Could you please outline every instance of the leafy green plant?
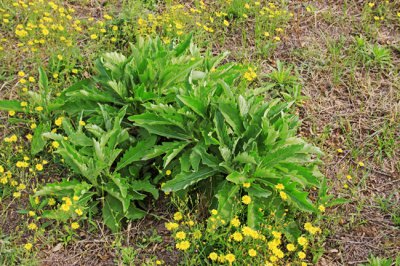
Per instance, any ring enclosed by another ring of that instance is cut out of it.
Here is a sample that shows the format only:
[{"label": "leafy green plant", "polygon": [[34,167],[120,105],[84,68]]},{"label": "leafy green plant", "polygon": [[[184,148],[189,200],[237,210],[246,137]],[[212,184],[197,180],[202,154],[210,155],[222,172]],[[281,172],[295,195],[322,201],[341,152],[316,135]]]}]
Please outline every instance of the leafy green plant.
[{"label": "leafy green plant", "polygon": [[[158,191],[151,182],[150,175],[144,173],[139,175],[141,168],[139,165],[136,170],[130,172],[129,176],[124,176],[125,173],[117,171],[122,168],[119,164],[116,169],[114,164],[121,153],[129,144],[129,135],[127,129],[120,127],[126,111],[126,107],[122,108],[117,112],[112,108],[100,104],[100,115],[103,121],[99,121],[99,117],[94,115],[89,119],[87,124],[82,120],[76,121],[75,127],[68,118],[62,119],[62,127],[67,136],[54,133],[44,133],[43,136],[53,140],[52,144],[56,149],[55,153],[60,154],[66,163],[73,171],[86,179],[82,184],[88,182],[87,191],[91,188],[94,192],[91,196],[95,195],[101,199],[102,205],[102,213],[105,224],[114,231],[119,230],[122,218],[133,219],[141,218],[147,213],[138,208],[134,202],[136,200],[143,200],[146,196],[145,192],[152,194],[154,198],[158,198]],[[64,193],[66,191],[65,186],[71,186],[71,182],[63,182],[57,185],[51,184],[46,186],[36,193],[38,195],[47,195]],[[152,141],[148,139],[147,144],[151,145]],[[95,122],[98,124],[91,123],[91,121]]]},{"label": "leafy green plant", "polygon": [[302,87],[299,81],[298,77],[292,74],[293,66],[285,66],[285,64],[279,60],[276,63],[276,69],[274,69],[266,76],[272,81],[271,86],[271,90],[272,88],[271,95],[274,96],[281,96],[285,100],[289,102],[294,101],[297,103],[302,101],[304,97],[301,96],[301,89]]},{"label": "leafy green plant", "polygon": [[[286,208],[312,213],[317,213],[316,203],[308,199],[308,189],[320,187],[322,176],[318,170],[320,150],[297,137],[298,118],[289,112],[294,101],[282,102],[278,99],[265,102],[265,93],[270,87],[247,90],[248,82],[242,77],[247,68],[233,64],[219,65],[226,55],[212,56],[207,52],[203,57],[192,43],[190,35],[186,40],[176,45],[165,45],[158,39],[139,40],[128,57],[118,53],[107,53],[96,62],[97,74],[91,79],[81,81],[67,89],[52,103],[42,103],[50,113],[50,117],[58,117],[54,123],[60,129],[58,133],[50,132],[50,124],[39,132],[40,145],[37,152],[46,147],[46,139],[52,139],[51,145],[84,184],[88,184],[86,190],[91,193],[90,202],[100,198],[104,221],[114,231],[119,230],[122,220],[140,218],[146,213],[139,206],[149,192],[156,199],[159,193],[155,187],[166,175],[167,171],[172,173],[172,179],[166,180],[162,190],[190,196],[197,191],[206,195],[208,205],[217,209],[223,219],[229,220],[236,214],[252,228],[259,228],[264,217],[272,213],[282,216]],[[282,64],[272,76],[279,86],[293,85],[296,81]],[[56,194],[61,185],[49,185],[37,192],[41,195]],[[240,206],[240,198],[245,206]]]},{"label": "leafy green plant", "polygon": [[389,258],[383,258],[372,256],[370,256],[370,257],[367,264],[361,264],[361,266],[392,266],[392,265],[396,266],[400,265],[400,258],[398,255],[395,261],[393,259]]},{"label": "leafy green plant", "polygon": [[356,55],[360,61],[368,67],[374,67],[383,68],[391,65],[392,57],[391,53],[389,49],[377,44],[371,44],[367,42],[364,38],[360,36],[361,37],[356,37],[355,43],[356,51]]},{"label": "leafy green plant", "polygon": [[[311,156],[321,154],[319,150],[295,136],[298,122],[295,116],[284,114],[291,103],[280,103],[276,101],[264,104],[262,97],[239,95],[234,97],[232,91],[226,83],[224,87],[192,86],[192,90],[183,90],[177,95],[175,107],[154,104],[148,105],[145,113],[128,117],[137,126],[147,129],[150,133],[172,139],[178,148],[174,152],[181,155],[171,161],[170,157],[164,157],[164,164],[176,165],[172,171],[177,173],[173,179],[165,183],[162,189],[166,192],[199,189],[216,196],[218,203],[218,211],[225,220],[232,218],[235,198],[247,195],[252,199],[246,210],[248,224],[252,227],[258,227],[264,215],[258,209],[272,210],[287,205],[283,202],[289,200],[290,204],[304,211],[313,212],[317,210],[308,198],[305,188],[313,186],[319,187],[321,174],[315,168],[317,161]],[[276,187],[282,188],[281,192]]]}]

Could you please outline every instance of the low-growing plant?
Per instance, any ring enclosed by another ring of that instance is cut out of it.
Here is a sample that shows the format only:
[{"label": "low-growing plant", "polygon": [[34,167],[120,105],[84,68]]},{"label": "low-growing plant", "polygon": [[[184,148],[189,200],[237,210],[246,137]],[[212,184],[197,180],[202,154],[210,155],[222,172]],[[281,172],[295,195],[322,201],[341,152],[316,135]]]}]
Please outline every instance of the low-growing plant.
[{"label": "low-growing plant", "polygon": [[[247,87],[256,76],[252,68],[231,64],[219,65],[226,55],[212,56],[208,53],[202,55],[189,38],[177,44],[164,45],[160,39],[139,40],[132,48],[132,55],[128,57],[118,53],[106,53],[96,64],[97,75],[89,80],[84,80],[63,91],[56,100],[42,103],[55,123],[48,123],[33,136],[41,143],[35,150],[35,154],[49,145],[63,158],[66,165],[77,174],[77,180],[88,187],[83,194],[90,193],[90,202],[101,201],[102,214],[106,224],[113,230],[118,230],[122,220],[142,217],[145,212],[137,207],[145,196],[143,192],[151,193],[157,199],[156,185],[165,180],[162,189],[166,192],[175,192],[182,196],[190,196],[197,192],[206,196],[206,206],[217,209],[222,219],[229,221],[236,214],[242,222],[255,229],[259,229],[266,216],[273,214],[279,217],[284,216],[287,208],[302,212],[318,213],[318,199],[311,201],[308,197],[308,189],[321,187],[322,176],[318,169],[320,150],[296,136],[299,123],[298,118],[289,111],[294,102],[282,102],[279,98],[265,103],[265,93],[271,86],[254,89]],[[56,195],[63,192],[61,183],[57,185],[46,185],[37,195]],[[47,80],[42,73],[42,84],[47,84]],[[7,102],[2,102],[0,106],[7,107]],[[45,138],[53,139],[49,144]],[[282,83],[290,82],[285,78]],[[66,186],[72,185],[68,180]]]},{"label": "low-growing plant", "polygon": [[362,37],[356,37],[355,44],[356,51],[355,55],[358,60],[367,67],[375,67],[381,69],[385,67],[390,66],[392,61],[392,57],[390,49],[377,44],[371,44]]}]

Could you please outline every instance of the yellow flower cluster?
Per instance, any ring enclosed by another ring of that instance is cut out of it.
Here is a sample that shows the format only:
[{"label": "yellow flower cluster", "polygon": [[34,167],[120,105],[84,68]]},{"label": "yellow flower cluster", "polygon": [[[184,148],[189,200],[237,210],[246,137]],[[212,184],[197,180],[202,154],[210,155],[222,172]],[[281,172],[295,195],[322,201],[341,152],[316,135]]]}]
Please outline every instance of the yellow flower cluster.
[{"label": "yellow flower cluster", "polygon": [[250,82],[254,80],[257,76],[257,75],[254,70],[253,68],[249,67],[247,72],[244,73],[244,78],[248,81]]},{"label": "yellow flower cluster", "polygon": [[321,229],[319,227],[315,227],[309,222],[308,222],[304,224],[304,229],[308,232],[313,235],[321,232]]},{"label": "yellow flower cluster", "polygon": [[221,1],[211,1],[206,4],[205,2],[196,0],[192,5],[186,5],[178,4],[166,5],[165,9],[158,14],[154,14],[150,13],[140,17],[137,21],[136,33],[142,36],[153,35],[157,33],[161,35],[164,43],[170,43],[173,38],[179,38],[182,34],[190,32],[194,30],[204,33],[206,37],[214,38],[213,35],[228,35],[232,32],[229,28],[240,27],[249,23],[256,24],[256,38],[262,38],[263,41],[281,41],[279,34],[283,33],[284,29],[276,25],[281,25],[285,26],[293,15],[285,10],[272,3],[265,5],[257,1],[253,4],[246,4],[245,9],[239,12],[239,16],[232,14],[232,9],[237,9],[231,1],[219,2]]},{"label": "yellow flower cluster", "polygon": [[[206,246],[209,247],[210,243],[214,243],[214,248],[219,247],[206,255],[213,264],[227,264],[231,265],[235,262],[239,262],[246,265],[250,262],[262,262],[263,265],[285,265],[292,262],[297,263],[294,265],[307,265],[303,260],[307,257],[307,249],[309,245],[309,240],[305,234],[297,238],[295,242],[290,242],[288,238],[284,238],[283,231],[276,229],[286,225],[276,221],[274,226],[267,224],[263,225],[260,230],[256,230],[245,224],[242,224],[238,217],[233,217],[229,223],[224,222],[217,210],[212,209],[208,220],[204,223],[189,223],[189,221],[193,221],[192,214],[183,214],[183,212],[178,212],[174,214],[174,221],[164,224],[175,240],[175,247],[179,250],[187,252],[192,246],[197,250],[203,250]],[[312,226],[310,222],[304,225],[305,230],[311,234],[317,231],[320,232],[320,228]],[[281,184],[277,184],[277,190],[283,190],[284,186]]]}]

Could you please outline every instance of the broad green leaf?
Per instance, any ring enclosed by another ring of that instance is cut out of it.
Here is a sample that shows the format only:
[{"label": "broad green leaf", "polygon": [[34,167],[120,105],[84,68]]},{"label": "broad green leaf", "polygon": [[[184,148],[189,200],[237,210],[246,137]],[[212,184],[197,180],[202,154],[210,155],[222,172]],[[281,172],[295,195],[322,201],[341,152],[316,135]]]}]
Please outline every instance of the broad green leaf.
[{"label": "broad green leaf", "polygon": [[126,218],[130,220],[135,220],[143,218],[147,213],[144,211],[131,205],[128,210],[128,211],[125,215]]},{"label": "broad green leaf", "polygon": [[164,162],[163,167],[166,168],[173,159],[190,143],[188,142],[179,142],[182,144],[173,149],[168,151],[166,155],[163,158]]},{"label": "broad green leaf", "polygon": [[142,156],[142,160],[147,160],[152,159],[159,156],[163,154],[167,154],[168,153],[172,150],[176,149],[184,142],[179,141],[176,141],[172,142],[164,142],[160,145],[156,145],[152,147],[148,150],[147,154],[143,157]]},{"label": "broad green leaf", "polygon": [[248,205],[247,210],[247,225],[252,228],[258,230],[259,230],[264,221],[263,216],[263,212],[259,209],[262,209],[264,206],[258,201],[253,197],[252,198],[252,202]]},{"label": "broad green leaf", "polygon": [[177,56],[177,57],[183,54],[187,49],[190,45],[192,38],[192,34],[189,34],[184,41],[181,42],[175,49],[175,56]]},{"label": "broad green leaf", "polygon": [[123,217],[122,210],[122,205],[118,200],[113,197],[109,195],[107,195],[104,200],[104,204],[102,210],[102,214],[103,220],[106,226],[111,229],[111,231],[115,233],[119,231],[121,227],[121,223],[120,223]]},{"label": "broad green leaf", "polygon": [[247,177],[243,174],[235,171],[235,172],[230,173],[227,177],[226,175],[226,180],[227,180],[237,185],[239,185],[245,183],[247,181]]},{"label": "broad green leaf", "polygon": [[181,101],[188,107],[197,114],[204,118],[205,118],[206,113],[207,109],[203,101],[200,100],[190,96],[181,95],[177,95],[177,98]]},{"label": "broad green leaf", "polygon": [[16,100],[0,100],[0,110],[9,111],[13,111],[20,112],[24,111],[24,109],[21,105],[21,102]]},{"label": "broad green leaf", "polygon": [[39,89],[47,94],[49,93],[48,86],[48,79],[46,73],[42,67],[39,67]]},{"label": "broad green leaf", "polygon": [[93,141],[83,133],[81,132],[76,132],[69,135],[68,136],[68,140],[73,144],[77,146],[83,146],[83,147],[87,146],[91,146],[93,145]]},{"label": "broad green leaf", "polygon": [[233,161],[236,162],[238,162],[246,164],[257,164],[257,163],[254,157],[250,155],[246,152],[242,152],[235,157]]},{"label": "broad green leaf", "polygon": [[239,95],[238,100],[240,114],[243,118],[244,117],[248,114],[249,110],[249,105],[245,98],[241,95]]},{"label": "broad green leaf", "polygon": [[157,199],[158,199],[159,196],[158,189],[153,186],[148,180],[136,180],[130,182],[130,186],[133,190],[138,191],[143,191],[151,193],[154,198]]},{"label": "broad green leaf", "polygon": [[271,196],[272,192],[269,190],[260,186],[261,185],[257,184],[252,183],[250,187],[246,189],[246,190],[251,197],[256,196],[254,197],[264,198],[268,198]]},{"label": "broad green leaf", "polygon": [[152,136],[146,140],[142,140],[138,142],[135,146],[129,148],[124,154],[121,159],[118,163],[115,171],[117,171],[132,163],[136,161],[140,161],[148,152],[149,149],[153,147],[157,138],[154,136]]},{"label": "broad green leaf", "polygon": [[70,219],[71,214],[67,212],[60,210],[44,210],[41,215],[42,218],[47,219],[51,219],[63,222],[65,222],[69,219]]},{"label": "broad green leaf", "polygon": [[226,121],[233,129],[238,136],[241,132],[243,132],[243,126],[241,116],[235,105],[232,103],[220,103],[219,105],[219,109]]},{"label": "broad green leaf", "polygon": [[215,113],[214,120],[215,127],[219,142],[223,145],[228,146],[226,147],[231,148],[231,144],[230,146],[232,140],[229,137],[227,133],[227,129],[225,124],[225,120],[223,116],[220,111],[217,110]]},{"label": "broad green leaf", "polygon": [[183,172],[179,174],[174,178],[171,180],[166,182],[162,189],[165,192],[173,192],[185,189],[189,186],[190,186],[200,181],[212,176],[217,173],[217,170],[208,167],[204,167],[204,168],[199,169],[199,171],[192,173],[187,173]]},{"label": "broad green leaf", "polygon": [[239,189],[240,191],[240,186],[238,185],[233,184],[229,182],[224,182],[224,183],[216,195],[216,196],[218,200],[218,212],[220,216],[224,219],[228,221],[232,219],[233,213],[235,209],[235,200],[238,195]]},{"label": "broad green leaf", "polygon": [[291,191],[285,191],[295,205],[301,210],[307,212],[315,212],[316,210],[315,206],[314,205],[308,198],[308,194],[307,192],[303,192],[295,189]]},{"label": "broad green leaf", "polygon": [[[122,207],[122,213],[123,213],[127,212],[131,202],[131,197],[133,196],[126,194],[124,197],[122,194],[119,187],[114,183],[114,179],[113,182],[109,182],[105,184],[103,188],[105,192],[106,192],[121,203]],[[125,185],[125,188],[123,188],[126,192],[127,190],[127,185]],[[120,184],[121,186],[122,184],[122,180]]]},{"label": "broad green leaf", "polygon": [[144,128],[150,133],[169,138],[183,140],[189,140],[193,137],[190,134],[183,131],[179,128],[175,126],[154,125],[144,125],[136,124]]},{"label": "broad green leaf", "polygon": [[125,198],[127,197],[128,189],[129,185],[128,180],[127,181],[124,177],[123,179],[119,173],[115,173],[117,174],[110,175],[110,178],[113,182],[118,187],[121,194],[121,197]]},{"label": "broad green leaf", "polygon": [[46,139],[45,141],[42,135],[42,134],[51,130],[50,124],[48,123],[40,123],[36,128],[32,139],[31,148],[31,154],[34,155],[42,151],[46,144]]},{"label": "broad green leaf", "polygon": [[[277,168],[281,170],[295,181],[300,184],[304,186],[308,186],[312,185],[318,187],[320,186],[320,182],[316,176],[314,174],[314,169],[310,169],[297,164],[291,163],[281,163]],[[321,173],[318,177],[322,177]]]},{"label": "broad green leaf", "polygon": [[47,184],[35,193],[35,197],[38,196],[47,196],[55,194],[59,195],[61,193],[66,193],[65,195],[74,191],[89,191],[89,189],[93,186],[89,184],[88,183],[79,181],[75,179],[74,179],[70,181],[64,180],[60,182]]},{"label": "broad green leaf", "polygon": [[286,146],[276,149],[276,150],[269,153],[263,158],[261,164],[265,167],[266,167],[270,168],[279,163],[286,160],[291,157],[295,156],[295,154],[303,149],[304,145],[300,144],[301,145],[294,145]]}]

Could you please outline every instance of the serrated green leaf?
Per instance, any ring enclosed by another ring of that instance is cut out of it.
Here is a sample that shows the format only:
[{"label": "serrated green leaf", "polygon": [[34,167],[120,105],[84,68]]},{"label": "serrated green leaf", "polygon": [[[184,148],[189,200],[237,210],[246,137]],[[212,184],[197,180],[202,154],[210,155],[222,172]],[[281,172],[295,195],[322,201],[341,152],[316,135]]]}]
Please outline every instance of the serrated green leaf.
[{"label": "serrated green leaf", "polygon": [[168,151],[167,152],[165,156],[163,158],[164,161],[163,168],[166,168],[173,159],[190,143],[188,142],[179,142],[182,143],[178,146]]},{"label": "serrated green leaf", "polygon": [[152,194],[152,196],[156,199],[158,199],[159,196],[158,189],[147,180],[136,180],[131,182],[130,181],[130,186],[133,190],[138,191],[144,191]]},{"label": "serrated green leaf", "polygon": [[297,190],[296,190],[295,189],[291,191],[285,191],[286,193],[290,198],[294,204],[296,206],[301,210],[307,212],[315,212],[316,210],[315,206],[314,205],[308,198],[308,194],[309,193]]},{"label": "serrated green leaf", "polygon": [[286,146],[276,149],[276,150],[269,153],[263,158],[261,162],[262,166],[270,168],[279,163],[288,159],[289,158],[294,156],[295,154],[303,149],[304,145],[300,144],[298,145],[292,145]]},{"label": "serrated green leaf", "polygon": [[190,96],[181,95],[177,95],[177,98],[181,101],[188,107],[197,114],[204,118],[205,118],[206,111],[207,109],[203,101],[200,100]]},{"label": "serrated green leaf", "polygon": [[241,132],[243,132],[243,126],[240,114],[236,107],[233,103],[220,103],[219,105],[219,109],[228,124],[232,127],[236,134],[240,135]]},{"label": "serrated green leaf", "polygon": [[235,184],[239,185],[245,183],[247,181],[247,177],[243,174],[235,171],[226,176],[226,180],[227,180]]},{"label": "serrated green leaf", "polygon": [[185,189],[189,186],[190,186],[200,181],[212,176],[217,173],[217,170],[208,167],[204,167],[204,168],[199,169],[199,171],[192,173],[187,173],[183,172],[179,174],[173,179],[169,181],[166,182],[162,189],[165,192],[173,192]]},{"label": "serrated green leaf", "polygon": [[145,140],[142,140],[138,142],[135,146],[129,148],[124,154],[121,159],[118,163],[115,171],[117,171],[132,163],[136,161],[140,161],[143,157],[147,155],[149,149],[152,148],[155,143],[157,138],[155,136],[151,136],[151,137]]}]

